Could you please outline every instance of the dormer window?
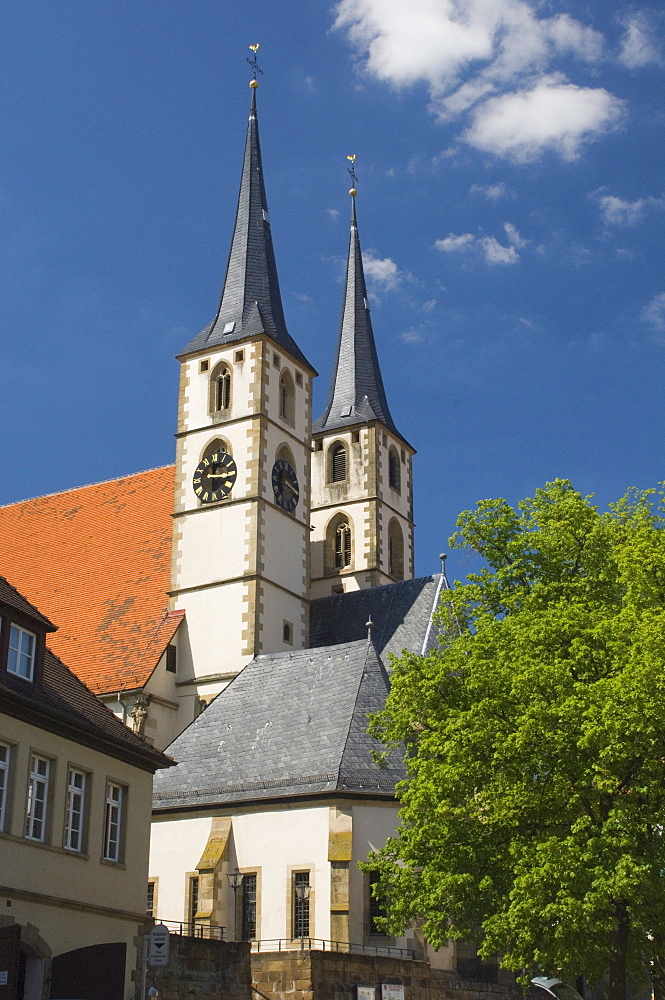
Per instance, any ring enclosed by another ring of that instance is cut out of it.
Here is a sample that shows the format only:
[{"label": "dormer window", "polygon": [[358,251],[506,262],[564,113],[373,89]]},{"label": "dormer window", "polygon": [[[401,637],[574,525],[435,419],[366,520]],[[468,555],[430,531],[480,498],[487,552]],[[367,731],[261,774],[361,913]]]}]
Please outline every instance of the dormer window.
[{"label": "dormer window", "polygon": [[19,626],[12,623],[10,627],[10,633],[7,666],[8,672],[32,681],[34,676],[36,645],[36,638],[35,634],[26,630]]}]

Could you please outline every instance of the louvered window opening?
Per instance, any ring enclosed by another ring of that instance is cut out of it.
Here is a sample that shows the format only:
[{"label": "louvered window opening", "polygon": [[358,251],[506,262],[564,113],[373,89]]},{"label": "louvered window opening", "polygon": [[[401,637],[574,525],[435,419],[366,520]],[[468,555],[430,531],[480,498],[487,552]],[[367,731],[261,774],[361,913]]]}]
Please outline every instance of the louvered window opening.
[{"label": "louvered window opening", "polygon": [[375,886],[379,880],[379,871],[371,871],[369,874],[369,887],[370,891],[369,912],[369,931],[371,936],[386,936],[386,932],[377,925],[377,919],[387,917],[386,901],[384,895],[380,894],[378,898],[374,895]]},{"label": "louvered window opening", "polygon": [[389,484],[391,488],[399,492],[401,488],[401,476],[399,459],[397,453],[392,449],[389,454]]},{"label": "louvered window opening", "polygon": [[[304,938],[309,937],[310,931],[309,898],[308,887],[309,889],[309,872],[294,872],[294,929],[293,936],[296,938]],[[303,887],[302,898],[299,898],[296,887]]]},{"label": "louvered window opening", "polygon": [[189,915],[191,924],[194,924],[198,910],[199,902],[199,877],[192,877],[190,880],[190,910]]},{"label": "louvered window opening", "polygon": [[335,535],[335,568],[339,569],[347,567],[351,564],[351,531],[348,522],[344,522],[337,527]]},{"label": "louvered window opening", "polygon": [[245,874],[243,878],[242,887],[242,940],[253,940],[256,936],[256,911],[257,889],[257,874]]},{"label": "louvered window opening", "polygon": [[347,475],[346,450],[343,445],[338,445],[333,449],[332,458],[332,482],[338,482],[345,481]]},{"label": "louvered window opening", "polygon": [[225,371],[217,377],[216,384],[216,411],[227,410],[230,406],[231,378],[229,371]]}]

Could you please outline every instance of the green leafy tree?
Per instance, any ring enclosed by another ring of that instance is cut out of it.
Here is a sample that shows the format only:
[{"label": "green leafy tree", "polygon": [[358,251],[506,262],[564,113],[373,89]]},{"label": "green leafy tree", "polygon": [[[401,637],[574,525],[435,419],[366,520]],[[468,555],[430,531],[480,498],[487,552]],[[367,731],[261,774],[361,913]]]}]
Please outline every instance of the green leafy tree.
[{"label": "green leafy tree", "polygon": [[460,516],[451,545],[480,552],[487,566],[447,593],[438,617],[446,638],[428,657],[406,654],[395,664],[387,708],[373,720],[372,732],[386,743],[406,743],[408,779],[397,790],[402,805],[399,832],[367,865],[380,871],[379,890],[390,898],[389,929],[397,933],[415,918],[423,920],[425,936],[436,946],[451,937],[475,939],[483,959],[499,952],[504,968],[600,980],[608,974],[610,1000],[624,1000],[628,982],[652,965],[657,999],[663,1000],[660,975],[665,919],[665,497],[661,491],[631,492],[604,513],[564,480],[556,480],[513,508],[504,499],[483,501]]}]

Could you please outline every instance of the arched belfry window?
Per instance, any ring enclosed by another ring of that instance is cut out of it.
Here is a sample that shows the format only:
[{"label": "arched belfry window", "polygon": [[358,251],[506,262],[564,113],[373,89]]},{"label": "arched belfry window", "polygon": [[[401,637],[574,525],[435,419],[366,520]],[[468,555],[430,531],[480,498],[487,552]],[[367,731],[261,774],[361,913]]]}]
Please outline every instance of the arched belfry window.
[{"label": "arched belfry window", "polygon": [[295,389],[293,379],[287,368],[281,372],[279,384],[279,413],[280,417],[293,426],[295,423]]},{"label": "arched belfry window", "polygon": [[222,415],[229,412],[231,404],[231,371],[229,366],[224,362],[220,362],[213,370],[210,377],[209,409],[212,414],[218,414]]},{"label": "arched belfry window", "polygon": [[201,459],[210,459],[213,454],[220,453],[226,453],[231,454],[232,450],[227,442],[220,438],[216,438],[208,443],[201,455]]},{"label": "arched belfry window", "polygon": [[353,542],[351,524],[349,517],[341,511],[331,519],[326,530],[325,555],[325,572],[332,574],[348,569],[352,566],[353,558]]},{"label": "arched belfry window", "polygon": [[351,531],[349,523],[346,521],[338,523],[335,533],[335,569],[343,569],[351,565]]},{"label": "arched belfry window", "polygon": [[395,579],[402,580],[404,577],[404,544],[402,530],[397,520],[394,517],[390,522],[388,528],[388,571]]},{"label": "arched belfry window", "polygon": [[399,455],[394,447],[391,447],[389,451],[388,461],[389,471],[389,484],[392,489],[399,493],[401,492],[401,471]]},{"label": "arched belfry window", "polygon": [[329,455],[329,478],[330,482],[342,482],[346,480],[347,476],[347,452],[345,447],[341,442],[337,442],[330,448]]}]

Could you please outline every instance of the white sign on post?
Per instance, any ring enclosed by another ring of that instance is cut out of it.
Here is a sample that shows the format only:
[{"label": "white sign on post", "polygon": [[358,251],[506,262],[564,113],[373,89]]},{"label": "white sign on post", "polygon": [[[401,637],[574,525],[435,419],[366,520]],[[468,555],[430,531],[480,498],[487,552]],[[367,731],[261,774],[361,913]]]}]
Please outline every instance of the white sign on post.
[{"label": "white sign on post", "polygon": [[149,935],[148,946],[148,963],[152,966],[162,966],[168,964],[169,956],[169,930],[164,924],[159,924],[154,926]]}]

